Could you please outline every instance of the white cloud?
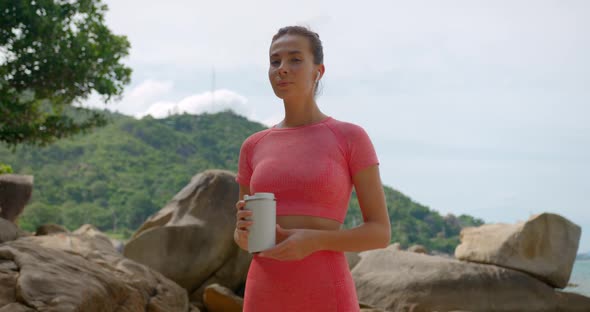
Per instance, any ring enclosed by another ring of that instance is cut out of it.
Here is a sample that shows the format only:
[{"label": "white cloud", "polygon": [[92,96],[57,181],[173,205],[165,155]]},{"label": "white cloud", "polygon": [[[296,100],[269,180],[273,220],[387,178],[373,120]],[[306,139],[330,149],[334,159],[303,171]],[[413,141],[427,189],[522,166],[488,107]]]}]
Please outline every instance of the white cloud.
[{"label": "white cloud", "polygon": [[222,89],[189,96],[177,102],[165,101],[160,101],[151,105],[146,111],[134,114],[138,118],[149,115],[155,118],[164,118],[172,114],[180,114],[185,113],[197,115],[203,113],[215,113],[229,109],[237,113],[247,117],[252,116],[252,110],[248,107],[246,98],[230,90]]},{"label": "white cloud", "polygon": [[233,91],[225,89],[220,89],[213,92],[209,91],[184,97],[178,101],[172,99],[175,95],[174,84],[170,81],[160,81],[149,79],[134,87],[123,95],[122,99],[118,102],[107,105],[102,102],[97,94],[92,94],[89,99],[77,105],[92,108],[106,109],[139,118],[149,115],[155,118],[164,118],[172,114],[180,114],[185,113],[197,115],[203,113],[215,113],[230,109],[237,113],[253,120],[257,120],[256,115],[251,107],[247,106],[248,102],[247,98]]},{"label": "white cloud", "polygon": [[173,89],[173,83],[170,81],[165,81],[147,80],[130,90],[129,95],[125,95],[123,100],[118,107],[120,112],[129,115],[134,115],[150,106],[153,101],[155,100],[169,95]]}]

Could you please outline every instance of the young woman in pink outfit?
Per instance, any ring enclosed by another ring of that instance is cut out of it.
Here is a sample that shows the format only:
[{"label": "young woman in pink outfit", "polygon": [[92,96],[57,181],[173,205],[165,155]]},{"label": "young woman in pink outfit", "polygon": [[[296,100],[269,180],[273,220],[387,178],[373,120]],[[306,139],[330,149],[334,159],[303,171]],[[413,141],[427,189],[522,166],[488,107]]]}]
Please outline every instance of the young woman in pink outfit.
[{"label": "young woman in pink outfit", "polygon": [[[236,180],[240,186],[239,198],[259,192],[273,192],[277,201],[276,246],[254,255],[248,273],[244,298],[244,312],[289,311],[305,312],[316,311],[360,311],[355,286],[343,252],[347,251],[361,251],[386,247],[390,240],[390,224],[375,151],[367,134],[360,126],[337,120],[321,112],[315,100],[318,84],[325,71],[322,44],[317,34],[303,27],[289,26],[280,29],[272,39],[269,54],[269,81],[277,97],[284,101],[285,118],[277,125],[252,135],[244,141],[240,153],[238,174]],[[253,222],[245,220],[252,214],[244,209],[244,200],[237,202],[237,220],[234,239],[242,249],[248,250],[248,230]],[[360,226],[351,229],[341,230],[353,186],[356,191],[364,221]]]}]

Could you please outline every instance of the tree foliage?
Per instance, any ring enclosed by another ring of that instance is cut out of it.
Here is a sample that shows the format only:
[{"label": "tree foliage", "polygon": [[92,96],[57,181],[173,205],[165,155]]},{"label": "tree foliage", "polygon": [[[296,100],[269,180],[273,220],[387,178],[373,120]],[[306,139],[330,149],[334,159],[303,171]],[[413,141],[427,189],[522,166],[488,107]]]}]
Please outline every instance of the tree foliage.
[{"label": "tree foliage", "polygon": [[[81,133],[106,124],[105,117],[98,112],[75,106],[70,110],[65,110],[77,101],[85,99],[95,90],[106,102],[121,95],[124,87],[130,81],[131,69],[120,63],[122,58],[127,55],[130,45],[125,36],[114,35],[104,24],[104,15],[108,7],[99,0],[62,1],[58,0],[12,0],[0,2],[0,141],[14,147],[19,144],[46,145],[58,139]],[[76,110],[75,116],[66,112]]]},{"label": "tree foliage", "polygon": [[12,172],[12,167],[8,165],[0,163],[0,174],[12,173],[13,171]]}]

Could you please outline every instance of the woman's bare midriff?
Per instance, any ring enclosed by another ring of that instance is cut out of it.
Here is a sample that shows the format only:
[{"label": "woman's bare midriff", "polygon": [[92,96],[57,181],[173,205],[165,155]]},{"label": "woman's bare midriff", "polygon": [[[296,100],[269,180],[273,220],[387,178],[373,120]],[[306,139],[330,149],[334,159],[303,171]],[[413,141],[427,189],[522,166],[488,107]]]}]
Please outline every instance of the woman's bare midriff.
[{"label": "woman's bare midriff", "polygon": [[339,230],[342,224],[335,220],[320,217],[308,216],[298,216],[294,215],[292,216],[277,216],[277,223],[282,227],[288,229],[305,229],[328,230]]}]

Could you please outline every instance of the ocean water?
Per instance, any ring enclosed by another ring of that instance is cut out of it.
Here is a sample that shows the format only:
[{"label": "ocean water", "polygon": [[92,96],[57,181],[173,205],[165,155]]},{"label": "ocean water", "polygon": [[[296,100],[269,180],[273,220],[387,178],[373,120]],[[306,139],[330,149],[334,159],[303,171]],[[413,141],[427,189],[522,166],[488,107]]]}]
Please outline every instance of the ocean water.
[{"label": "ocean water", "polygon": [[574,292],[590,297],[590,260],[575,260],[572,272],[569,283],[578,285],[575,287],[568,287],[564,289],[565,291]]}]

